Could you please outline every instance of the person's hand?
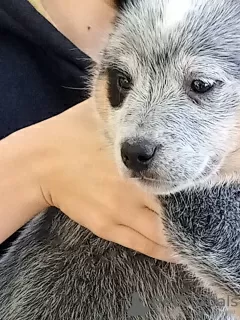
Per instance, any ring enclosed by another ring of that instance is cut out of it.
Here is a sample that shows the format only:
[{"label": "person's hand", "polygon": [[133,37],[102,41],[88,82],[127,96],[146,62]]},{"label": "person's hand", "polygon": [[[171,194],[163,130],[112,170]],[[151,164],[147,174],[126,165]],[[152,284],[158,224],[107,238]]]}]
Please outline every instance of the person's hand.
[{"label": "person's hand", "polygon": [[118,172],[113,156],[103,134],[91,100],[89,100],[43,123],[45,133],[43,138],[47,146],[46,163],[42,166],[44,174],[41,180],[41,188],[48,206],[55,206],[59,208],[72,219],[90,230],[97,236],[162,260],[172,260],[171,253],[165,239],[160,217],[161,213],[161,206],[154,198],[144,192],[130,180],[123,179]]}]

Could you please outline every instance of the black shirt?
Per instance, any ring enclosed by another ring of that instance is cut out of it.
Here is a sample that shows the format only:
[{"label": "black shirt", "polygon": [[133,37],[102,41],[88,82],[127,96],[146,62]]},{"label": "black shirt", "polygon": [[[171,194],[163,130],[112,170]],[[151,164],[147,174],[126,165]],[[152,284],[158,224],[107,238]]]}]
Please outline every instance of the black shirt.
[{"label": "black shirt", "polygon": [[[62,112],[68,108],[82,101],[88,97],[86,86],[88,79],[88,69],[91,64],[91,60],[58,31],[42,16],[37,12],[27,0],[0,0],[0,139],[19,129],[41,121]],[[14,235],[0,247],[0,254],[16,236],[17,235]]]},{"label": "black shirt", "polygon": [[55,115],[80,102],[87,97],[86,83],[88,79],[88,75],[87,70],[91,62],[89,58],[75,46],[49,23],[44,17],[37,12],[27,0],[0,0],[0,123],[0,139],[16,130],[40,121]]}]

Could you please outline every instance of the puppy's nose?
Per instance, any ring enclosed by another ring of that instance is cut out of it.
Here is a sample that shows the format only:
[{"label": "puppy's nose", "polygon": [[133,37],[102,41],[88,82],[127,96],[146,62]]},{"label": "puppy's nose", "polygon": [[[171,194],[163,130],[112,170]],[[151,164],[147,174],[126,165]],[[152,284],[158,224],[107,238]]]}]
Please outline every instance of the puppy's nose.
[{"label": "puppy's nose", "polygon": [[142,140],[138,142],[131,142],[126,141],[122,144],[121,149],[121,154],[122,160],[125,165],[127,168],[136,172],[140,172],[147,169],[154,156],[157,147],[150,142],[145,140],[143,142]]}]

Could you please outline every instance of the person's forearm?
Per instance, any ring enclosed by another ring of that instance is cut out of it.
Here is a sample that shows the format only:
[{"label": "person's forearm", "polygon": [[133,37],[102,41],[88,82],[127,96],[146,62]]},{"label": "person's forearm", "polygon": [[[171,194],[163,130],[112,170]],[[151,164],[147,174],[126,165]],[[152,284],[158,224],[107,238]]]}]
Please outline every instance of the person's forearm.
[{"label": "person's forearm", "polygon": [[[66,145],[74,141],[74,136],[69,135],[69,130],[68,125],[72,127],[73,121],[77,132],[73,130],[76,137],[79,134],[89,132],[84,127],[95,126],[95,121],[93,121],[92,112],[88,112],[92,109],[92,103],[90,98],[87,101],[75,106],[59,115],[18,131],[0,141],[0,244],[40,212],[52,205],[57,206],[59,205],[56,198],[54,203],[51,194],[50,196],[51,188],[55,190],[52,186],[56,184],[61,184],[58,181],[64,167],[59,168],[58,159],[62,158],[62,151],[67,150]],[[63,131],[66,138],[65,142],[59,136]]]},{"label": "person's forearm", "polygon": [[[74,136],[68,136],[69,129],[67,126],[74,122],[78,132],[74,135],[81,134],[81,128],[87,132],[84,128],[95,124],[92,116],[92,112],[88,112],[92,107],[90,99],[80,104],[73,107],[64,113],[24,129],[20,130],[0,141],[0,243],[1,243],[40,212],[52,205],[58,206],[58,200],[53,203],[48,186],[52,186],[61,183],[56,182],[59,178],[60,173],[63,168],[58,168],[58,160],[61,156],[62,150],[66,150],[66,145],[74,140]],[[65,143],[59,136],[66,127],[65,135],[67,136]]]},{"label": "person's forearm", "polygon": [[19,131],[0,141],[0,225],[0,244],[21,227],[38,213],[46,208],[47,204],[44,200],[37,180],[39,170],[41,170],[44,149],[43,148],[43,144],[39,143],[36,133],[37,128],[32,127]]}]

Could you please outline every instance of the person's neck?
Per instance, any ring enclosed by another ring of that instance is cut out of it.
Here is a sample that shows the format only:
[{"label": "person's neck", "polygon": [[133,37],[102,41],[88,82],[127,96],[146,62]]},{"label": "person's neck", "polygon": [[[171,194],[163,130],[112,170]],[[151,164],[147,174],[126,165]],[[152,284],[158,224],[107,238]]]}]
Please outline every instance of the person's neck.
[{"label": "person's neck", "polygon": [[62,33],[78,47],[95,61],[99,62],[99,53],[105,46],[108,35],[111,30],[113,20],[115,16],[114,1],[110,0],[55,0],[41,0],[41,3],[46,13],[46,18]]}]

